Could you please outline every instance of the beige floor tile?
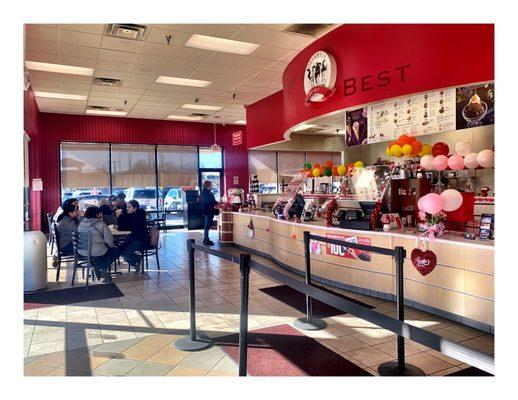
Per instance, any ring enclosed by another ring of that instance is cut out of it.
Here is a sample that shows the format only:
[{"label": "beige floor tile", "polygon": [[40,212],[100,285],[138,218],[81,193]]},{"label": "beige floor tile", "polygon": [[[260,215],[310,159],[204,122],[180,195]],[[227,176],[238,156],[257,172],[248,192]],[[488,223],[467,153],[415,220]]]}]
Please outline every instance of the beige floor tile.
[{"label": "beige floor tile", "polygon": [[459,341],[469,339],[465,336],[444,328],[445,329],[441,329],[435,330],[432,332],[446,339],[456,342],[461,342]]},{"label": "beige floor tile", "polygon": [[179,335],[165,334],[159,334],[155,335],[151,335],[146,337],[138,343],[142,344],[159,347],[161,348],[172,343],[180,337]]},{"label": "beige floor tile", "polygon": [[[391,341],[375,345],[374,348],[375,348],[384,352],[391,356],[393,358],[397,358],[397,343],[396,339]],[[419,353],[421,350],[415,348],[407,344],[405,344],[405,355],[407,356]]]},{"label": "beige floor tile", "polygon": [[494,354],[494,345],[490,343],[485,343],[474,338],[475,339],[470,339],[462,341],[459,343],[468,346],[479,351],[484,352],[490,354]]},{"label": "beige floor tile", "polygon": [[179,363],[191,353],[180,351],[174,348],[174,346],[166,346],[157,352],[147,359],[147,361],[161,363],[170,365],[175,366]]},{"label": "beige floor tile", "polygon": [[350,351],[345,354],[347,358],[351,357],[357,360],[368,367],[372,367],[379,364],[390,361],[394,358],[380,350],[370,347],[366,348]]},{"label": "beige floor tile", "polygon": [[455,372],[457,372],[461,370],[461,368],[457,367],[452,367],[444,370],[433,373],[431,376],[445,376]]},{"label": "beige floor tile", "polygon": [[325,342],[329,344],[341,352],[347,352],[364,348],[370,346],[364,342],[359,340],[351,335],[347,335],[337,339],[333,339],[325,340]]},{"label": "beige floor tile", "polygon": [[106,362],[112,358],[110,357],[96,355],[92,353],[87,353],[70,361],[66,363],[65,368],[71,370],[85,372],[90,372],[92,371]]},{"label": "beige floor tile", "polygon": [[426,353],[423,352],[406,357],[406,362],[415,366],[421,369],[428,375],[432,374],[439,371],[444,370],[454,366],[438,358]]},{"label": "beige floor tile", "polygon": [[135,345],[123,351],[120,355],[122,358],[136,360],[140,360],[142,361],[147,359],[159,351],[162,347],[147,345],[140,342]]},{"label": "beige floor tile", "polygon": [[458,334],[462,335],[468,338],[474,338],[479,337],[484,335],[484,332],[470,327],[459,324],[454,324],[445,328],[446,329]]},{"label": "beige floor tile", "polygon": [[433,350],[430,350],[426,352],[426,353],[438,358],[454,366],[457,366],[463,363],[463,362],[456,359],[443,354],[437,351]]},{"label": "beige floor tile", "polygon": [[55,368],[40,364],[29,363],[24,366],[24,375],[27,376],[43,376],[54,370]]}]

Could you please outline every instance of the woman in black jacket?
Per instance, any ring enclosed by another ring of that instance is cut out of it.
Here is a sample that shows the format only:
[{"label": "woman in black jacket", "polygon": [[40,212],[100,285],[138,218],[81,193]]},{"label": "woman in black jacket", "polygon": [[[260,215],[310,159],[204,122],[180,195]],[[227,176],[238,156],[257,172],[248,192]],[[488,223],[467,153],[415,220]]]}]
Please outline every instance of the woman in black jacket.
[{"label": "woman in black jacket", "polygon": [[212,188],[212,183],[209,181],[204,181],[203,188],[201,194],[201,202],[202,214],[205,218],[204,229],[204,235],[203,244],[209,246],[214,244],[209,237],[209,231],[212,225],[214,217],[216,213],[215,207],[218,203],[215,198],[211,190]]},{"label": "woman in black jacket", "polygon": [[119,246],[119,248],[125,261],[129,264],[130,267],[134,267],[136,272],[140,271],[141,265],[141,258],[135,253],[143,248],[148,240],[148,237],[146,225],[146,214],[144,210],[140,209],[138,201],[134,200],[130,200],[127,204],[127,208],[126,211],[119,212],[119,215],[117,219],[117,229],[123,231],[131,231],[131,232],[126,241]]}]

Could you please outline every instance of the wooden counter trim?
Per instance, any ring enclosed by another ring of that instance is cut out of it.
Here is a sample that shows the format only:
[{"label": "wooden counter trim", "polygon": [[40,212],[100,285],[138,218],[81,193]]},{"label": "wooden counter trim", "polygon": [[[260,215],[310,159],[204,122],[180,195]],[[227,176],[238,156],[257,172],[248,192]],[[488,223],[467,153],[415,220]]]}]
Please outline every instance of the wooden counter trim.
[{"label": "wooden counter trim", "polygon": [[[329,230],[338,233],[342,233],[354,235],[355,234],[366,234],[366,233],[374,235],[399,237],[403,238],[416,240],[417,236],[408,234],[393,232],[374,231],[356,230],[322,226],[303,223],[296,223],[289,221],[278,219],[271,216],[245,213],[232,212],[235,216],[248,218],[252,217],[257,218],[268,219],[274,221],[299,227],[303,227],[309,230],[314,229]],[[487,243],[483,243],[467,241],[458,241],[451,239],[446,239],[436,238],[435,243],[458,245],[466,247],[472,247],[491,250],[494,250],[494,246],[492,241],[488,241]],[[430,239],[425,237],[424,240],[431,243]]]}]

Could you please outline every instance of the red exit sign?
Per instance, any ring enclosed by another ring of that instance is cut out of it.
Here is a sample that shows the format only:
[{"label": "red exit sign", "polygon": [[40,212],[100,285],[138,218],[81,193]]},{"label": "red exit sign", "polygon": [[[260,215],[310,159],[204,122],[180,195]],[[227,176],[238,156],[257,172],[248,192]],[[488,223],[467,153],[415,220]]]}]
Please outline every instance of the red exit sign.
[{"label": "red exit sign", "polygon": [[232,145],[235,146],[240,145],[243,143],[242,132],[243,131],[232,132]]}]

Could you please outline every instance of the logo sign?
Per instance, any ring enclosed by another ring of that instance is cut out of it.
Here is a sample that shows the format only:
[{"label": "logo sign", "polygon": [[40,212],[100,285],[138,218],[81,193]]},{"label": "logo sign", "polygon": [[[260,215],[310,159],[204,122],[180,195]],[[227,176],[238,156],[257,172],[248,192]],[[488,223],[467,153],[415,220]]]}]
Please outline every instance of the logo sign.
[{"label": "logo sign", "polygon": [[334,92],[334,88],[336,80],[336,63],[334,57],[329,53],[322,51],[318,51],[312,55],[307,64],[304,74],[304,88],[306,95],[306,104],[308,105],[314,102],[322,102],[331,96]]},{"label": "logo sign", "polygon": [[[368,252],[362,250],[349,248],[345,246],[328,243],[326,243],[326,254],[341,257],[357,260],[371,262],[371,254]],[[371,245],[371,239],[367,238],[352,236],[343,235],[337,234],[326,234],[326,237],[329,238],[339,240],[346,242],[365,245]]]},{"label": "logo sign", "polygon": [[242,131],[232,132],[232,145],[235,146],[240,145],[243,143],[242,138]]}]

